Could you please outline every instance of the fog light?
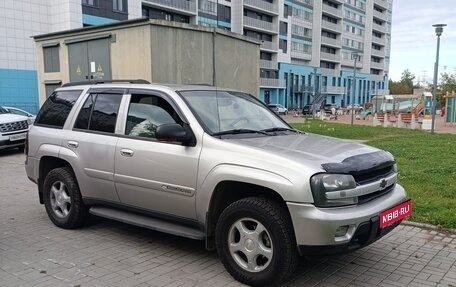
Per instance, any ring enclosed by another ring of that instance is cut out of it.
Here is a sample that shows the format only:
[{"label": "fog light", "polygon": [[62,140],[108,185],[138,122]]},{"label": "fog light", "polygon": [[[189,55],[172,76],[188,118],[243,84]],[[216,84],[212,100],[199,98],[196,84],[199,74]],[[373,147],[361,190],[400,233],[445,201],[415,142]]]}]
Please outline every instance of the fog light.
[{"label": "fog light", "polygon": [[347,225],[343,226],[341,226],[337,228],[335,233],[335,237],[340,237],[345,236],[348,230],[349,226]]}]

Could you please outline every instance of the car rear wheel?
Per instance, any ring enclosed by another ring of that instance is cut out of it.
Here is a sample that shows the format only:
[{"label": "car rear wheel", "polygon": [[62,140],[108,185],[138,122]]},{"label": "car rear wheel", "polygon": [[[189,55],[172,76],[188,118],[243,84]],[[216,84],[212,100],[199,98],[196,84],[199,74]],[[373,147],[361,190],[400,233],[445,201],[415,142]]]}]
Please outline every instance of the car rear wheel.
[{"label": "car rear wheel", "polygon": [[44,204],[48,215],[51,220],[56,226],[68,229],[76,228],[82,225],[88,217],[88,209],[83,203],[82,199],[76,179],[71,169],[67,167],[52,169],[47,175],[44,182],[43,193]]},{"label": "car rear wheel", "polygon": [[225,267],[232,276],[240,282],[254,286],[264,286],[275,285],[286,279],[296,269],[298,258],[294,233],[290,221],[289,216],[282,206],[273,201],[268,199],[252,197],[237,201],[228,206],[222,213],[218,221],[216,231],[216,241],[218,254]]}]

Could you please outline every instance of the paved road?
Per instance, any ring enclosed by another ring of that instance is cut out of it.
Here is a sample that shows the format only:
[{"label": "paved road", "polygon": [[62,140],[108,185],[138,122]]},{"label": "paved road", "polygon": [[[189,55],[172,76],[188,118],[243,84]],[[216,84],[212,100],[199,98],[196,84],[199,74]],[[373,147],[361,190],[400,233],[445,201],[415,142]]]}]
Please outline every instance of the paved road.
[{"label": "paved road", "polygon": [[[47,217],[43,206],[38,203],[36,188],[25,176],[23,164],[24,158],[22,154],[0,152],[0,286],[174,286],[242,286],[224,270],[215,252],[206,252],[202,242],[172,236],[99,218],[92,218],[90,225],[78,230],[66,230],[55,227]],[[378,242],[366,248],[347,255],[325,258],[302,259],[297,273],[284,286],[433,286],[456,287],[456,234],[448,234],[402,225]]]}]

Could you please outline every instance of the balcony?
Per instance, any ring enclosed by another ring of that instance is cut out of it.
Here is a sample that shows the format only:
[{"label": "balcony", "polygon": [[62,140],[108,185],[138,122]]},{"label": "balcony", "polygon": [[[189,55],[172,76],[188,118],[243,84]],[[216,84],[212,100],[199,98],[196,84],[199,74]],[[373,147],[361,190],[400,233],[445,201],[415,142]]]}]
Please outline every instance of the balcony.
[{"label": "balcony", "polygon": [[183,13],[187,15],[196,15],[196,6],[195,1],[171,0],[143,0],[143,3],[146,4],[156,7],[163,8],[166,10],[178,10]]},{"label": "balcony", "polygon": [[278,68],[278,63],[277,61],[261,60],[260,61],[260,68],[269,69],[277,70]]},{"label": "balcony", "polygon": [[268,50],[272,51],[277,52],[278,48],[278,46],[275,42],[263,41],[261,44],[260,49],[264,50]]},{"label": "balcony", "polygon": [[365,13],[366,9],[365,7],[361,7],[357,5],[355,5],[351,3],[345,1],[344,5],[347,6],[352,7],[358,10],[364,11]]},{"label": "balcony", "polygon": [[199,1],[199,3],[198,7],[199,11],[212,15],[217,16],[217,2],[215,2],[210,0],[207,0],[203,1]]},{"label": "balcony", "polygon": [[370,68],[384,70],[385,68],[385,64],[381,62],[380,63],[371,61],[370,66],[372,67]]},{"label": "balcony", "polygon": [[[376,95],[381,95],[381,96],[385,95],[389,95],[389,90],[387,89],[373,89],[375,90],[371,90],[371,95],[375,96]],[[378,81],[382,81],[383,79],[383,78],[382,76],[380,80],[375,80]],[[379,75],[374,75],[377,76]]]},{"label": "balcony", "polygon": [[278,33],[277,25],[271,22],[264,21],[244,16],[243,18],[244,22],[244,26],[247,26],[251,28],[263,31],[265,31],[276,34]]},{"label": "balcony", "polygon": [[278,15],[279,11],[277,3],[271,3],[261,0],[244,0],[244,6],[251,8],[251,9],[259,11],[265,13],[265,14]]},{"label": "balcony", "polygon": [[333,53],[320,52],[320,59],[322,60],[336,62],[340,62],[340,53],[332,54]]},{"label": "balcony", "polygon": [[374,36],[372,36],[372,42],[379,45],[385,46],[386,44],[386,39],[385,37],[381,38]]},{"label": "balcony", "polygon": [[342,31],[342,26],[339,22],[339,24],[332,23],[324,20],[323,19],[321,23],[323,28],[327,29],[333,32],[336,32],[341,33]]},{"label": "balcony", "polygon": [[339,39],[335,39],[323,36],[321,38],[322,45],[323,44],[337,47],[341,47],[341,40]]},{"label": "balcony", "polygon": [[375,81],[379,82],[377,81],[382,81],[384,80],[384,76],[382,75],[378,75],[372,74],[370,75],[371,79],[371,80]]},{"label": "balcony", "polygon": [[374,23],[373,24],[372,29],[385,34],[386,32],[387,34],[386,22],[385,25],[381,25]]},{"label": "balcony", "polygon": [[382,8],[387,10],[389,8],[388,6],[388,2],[385,0],[374,0],[374,5],[376,5],[380,7],[382,7]]},{"label": "balcony", "polygon": [[306,60],[311,60],[312,58],[312,56],[310,52],[308,53],[300,51],[292,50],[291,51],[291,56],[292,58],[296,58]]},{"label": "balcony", "polygon": [[321,93],[332,94],[344,94],[345,92],[345,88],[343,87],[324,86],[323,86],[322,87]]},{"label": "balcony", "polygon": [[[343,59],[342,58],[341,65],[351,67],[353,68],[354,66],[354,60],[347,59]],[[362,62],[363,61],[357,61],[356,67],[358,68],[362,68],[363,67]]]},{"label": "balcony", "polygon": [[386,12],[387,11],[381,12],[380,12],[374,9],[373,12],[373,17],[377,18],[386,22],[388,20],[388,16]]},{"label": "balcony", "polygon": [[385,57],[385,53],[381,50],[372,49],[371,51],[371,55],[374,56],[383,58]]},{"label": "balcony", "polygon": [[322,6],[322,10],[323,12],[336,17],[338,18],[342,18],[343,17],[342,12],[342,10],[338,9],[328,5],[324,4]]},{"label": "balcony", "polygon": [[273,87],[284,88],[286,87],[286,83],[285,80],[281,79],[264,78],[260,78],[260,86],[263,87]]}]

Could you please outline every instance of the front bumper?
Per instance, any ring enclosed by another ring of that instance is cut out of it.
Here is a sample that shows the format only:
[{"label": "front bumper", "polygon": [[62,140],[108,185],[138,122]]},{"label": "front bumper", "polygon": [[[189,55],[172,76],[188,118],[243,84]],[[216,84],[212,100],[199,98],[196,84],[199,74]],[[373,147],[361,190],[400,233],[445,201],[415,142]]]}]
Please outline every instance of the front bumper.
[{"label": "front bumper", "polygon": [[4,140],[0,140],[0,150],[24,146],[25,144],[25,140],[9,141],[11,140],[8,139]]},{"label": "front bumper", "polygon": [[[396,184],[395,188],[387,194],[363,204],[353,206],[334,208],[318,208],[311,204],[287,203],[293,223],[297,243],[301,254],[322,254],[339,253],[363,247],[375,241],[390,231],[401,222],[382,229],[379,228],[378,217],[380,213],[405,201],[406,199],[406,192],[400,185]],[[346,233],[336,235],[337,230],[341,227],[347,227]]]}]

